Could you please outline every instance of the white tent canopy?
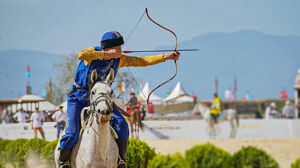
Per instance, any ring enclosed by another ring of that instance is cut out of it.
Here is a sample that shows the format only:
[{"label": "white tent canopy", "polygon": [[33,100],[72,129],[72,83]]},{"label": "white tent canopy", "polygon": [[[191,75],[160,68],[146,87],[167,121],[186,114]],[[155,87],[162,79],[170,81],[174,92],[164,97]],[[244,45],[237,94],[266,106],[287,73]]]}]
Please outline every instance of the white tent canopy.
[{"label": "white tent canopy", "polygon": [[[151,90],[149,84],[149,82],[147,82],[140,93],[139,93],[137,97],[138,101],[147,101],[148,95],[150,94]],[[161,98],[153,93],[152,93],[150,97],[149,101],[155,103],[160,103],[162,99],[163,98]]]},{"label": "white tent canopy", "polygon": [[36,100],[43,101],[45,100],[41,97],[37,95],[25,95],[21,97],[20,100]]},{"label": "white tent canopy", "polygon": [[[37,95],[25,95],[19,99],[22,100],[40,100],[39,105],[39,110],[42,111],[54,111],[56,110],[56,106],[50,102]],[[36,106],[34,105],[33,105],[34,107]],[[22,105],[25,106],[27,105]]]},{"label": "white tent canopy", "polygon": [[163,101],[174,102],[192,102],[195,100],[192,97],[188,96],[188,95],[184,90],[181,84],[181,82],[178,82],[170,95],[163,100]]},{"label": "white tent canopy", "polygon": [[[10,109],[9,107],[9,111],[13,112],[14,113],[21,108],[25,109],[25,111],[32,111],[36,108],[34,107],[39,107],[39,110],[42,111],[55,111],[57,109],[56,106],[48,101],[47,101],[41,97],[37,95],[23,95],[19,100],[20,103],[12,105]],[[21,102],[26,100],[34,100],[39,101],[36,103],[23,103]]]},{"label": "white tent canopy", "polygon": [[183,95],[185,96],[182,96],[176,99],[175,102],[194,102],[194,98],[191,97],[187,95]]}]

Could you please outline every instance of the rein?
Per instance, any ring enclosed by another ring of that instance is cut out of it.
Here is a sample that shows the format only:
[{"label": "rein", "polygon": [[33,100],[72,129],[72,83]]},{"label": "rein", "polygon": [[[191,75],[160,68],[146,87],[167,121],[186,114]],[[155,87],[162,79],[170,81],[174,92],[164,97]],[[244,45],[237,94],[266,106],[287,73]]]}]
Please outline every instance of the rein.
[{"label": "rein", "polygon": [[[88,127],[91,127],[93,121],[93,117],[96,117],[96,120],[97,124],[100,124],[99,119],[99,114],[95,109],[95,108],[99,103],[104,101],[106,105],[107,105],[110,112],[113,113],[113,109],[114,103],[112,99],[105,93],[101,93],[99,94],[100,96],[95,100],[97,101],[92,102],[90,106],[86,107],[83,108],[81,112],[81,127],[80,136],[84,130]],[[86,121],[84,119],[84,113],[87,111],[89,115],[88,121],[86,124]],[[109,119],[110,121],[112,118],[112,114],[110,114]]]},{"label": "rein", "polygon": [[[97,105],[101,102],[103,102],[108,106],[108,110],[113,113],[113,105],[114,103],[112,99],[105,93],[101,93],[98,95],[100,95],[92,104],[91,102],[91,107],[93,111],[93,113],[97,116],[95,117],[99,117],[99,113],[98,112],[97,113],[95,109]],[[96,120],[99,121],[96,123],[100,124],[98,122],[100,121]]]}]

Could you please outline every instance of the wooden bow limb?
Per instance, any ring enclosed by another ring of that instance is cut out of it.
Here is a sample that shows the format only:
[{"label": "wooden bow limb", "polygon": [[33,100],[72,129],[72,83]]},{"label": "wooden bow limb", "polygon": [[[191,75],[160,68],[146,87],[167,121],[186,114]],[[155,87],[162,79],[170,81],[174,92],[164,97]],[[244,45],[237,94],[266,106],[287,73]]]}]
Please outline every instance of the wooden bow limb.
[{"label": "wooden bow limb", "polygon": [[[178,42],[177,35],[171,30],[161,25],[152,19],[149,14],[147,8],[145,10],[147,16],[149,20],[153,22],[155,24],[163,29],[164,29],[174,35],[176,41],[175,42],[174,50],[172,51],[176,52],[177,50],[177,46]],[[148,96],[147,100],[147,104],[149,104],[149,100],[152,93],[159,88],[165,84],[169,82],[175,78],[177,74],[178,71],[177,62],[175,59],[174,62],[176,70],[175,74],[169,79],[158,86],[151,91]]]}]

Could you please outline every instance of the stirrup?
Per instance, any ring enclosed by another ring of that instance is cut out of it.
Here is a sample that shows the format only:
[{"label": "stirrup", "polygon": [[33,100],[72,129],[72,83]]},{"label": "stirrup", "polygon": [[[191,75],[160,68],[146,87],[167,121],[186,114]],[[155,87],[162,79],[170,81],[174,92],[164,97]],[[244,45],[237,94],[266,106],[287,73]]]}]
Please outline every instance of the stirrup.
[{"label": "stirrup", "polygon": [[127,165],[125,161],[124,160],[120,160],[118,164],[117,165],[118,168],[120,165],[124,165],[122,166],[127,167]]},{"label": "stirrup", "polygon": [[71,162],[68,161],[64,162],[60,165],[59,164],[59,168],[70,168],[70,163]]}]

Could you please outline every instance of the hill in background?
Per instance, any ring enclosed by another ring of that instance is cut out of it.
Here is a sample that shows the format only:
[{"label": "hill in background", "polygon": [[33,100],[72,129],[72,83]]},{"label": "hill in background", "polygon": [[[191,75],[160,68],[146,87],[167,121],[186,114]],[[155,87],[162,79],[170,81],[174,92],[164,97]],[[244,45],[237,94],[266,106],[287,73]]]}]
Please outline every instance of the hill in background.
[{"label": "hill in background", "polygon": [[[199,98],[211,99],[215,89],[214,84],[215,77],[218,77],[219,89],[219,94],[224,98],[224,91],[229,88],[233,89],[234,78],[237,78],[238,90],[238,98],[242,98],[244,94],[248,91],[253,94],[254,98],[279,98],[279,94],[280,90],[285,89],[289,91],[289,97],[294,97],[293,89],[294,81],[297,71],[300,67],[300,37],[296,36],[278,36],[266,34],[255,31],[242,31],[230,33],[211,33],[204,35],[198,36],[194,38],[180,43],[177,48],[199,48],[200,52],[184,52],[178,62],[178,75],[169,85],[162,88],[163,92],[157,92],[162,97],[166,90],[174,87],[177,81],[181,81],[187,92],[197,94]],[[155,77],[148,77],[147,81],[158,84],[167,79],[174,73],[175,68],[172,62],[157,66],[144,72],[136,71],[135,72],[139,78],[145,74],[149,73],[156,74]],[[174,48],[169,46],[159,47],[160,48]]]},{"label": "hill in background", "polygon": [[[230,33],[212,33],[201,35],[189,40],[185,41],[179,43],[178,48],[199,48],[200,52],[184,52],[178,62],[178,67],[179,71],[177,77],[171,82],[157,91],[157,95],[165,98],[165,92],[169,89],[173,89],[177,81],[181,81],[186,91],[191,94],[197,94],[200,99],[211,99],[214,91],[214,80],[217,76],[219,83],[219,92],[222,98],[225,89],[233,88],[233,82],[236,77],[238,86],[238,98],[242,98],[244,94],[248,91],[253,94],[254,98],[278,98],[280,90],[285,88],[289,93],[289,97],[293,97],[293,86],[296,73],[300,65],[300,37],[296,36],[278,36],[266,34],[255,31],[242,31]],[[19,50],[0,51],[0,60],[2,64],[0,71],[1,82],[0,95],[0,99],[11,98],[25,94],[26,81],[25,80],[26,66],[31,64],[31,84],[33,88],[33,93],[41,95],[42,91],[46,86],[47,81],[51,78],[55,80],[56,73],[52,65],[60,60],[61,55],[47,53],[48,51],[43,52]],[[136,77],[144,82],[149,81],[152,88],[171,77],[175,70],[172,60],[162,64],[144,68],[129,68]],[[162,46],[161,48],[173,48],[169,46]]]}]

